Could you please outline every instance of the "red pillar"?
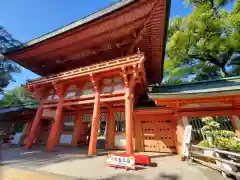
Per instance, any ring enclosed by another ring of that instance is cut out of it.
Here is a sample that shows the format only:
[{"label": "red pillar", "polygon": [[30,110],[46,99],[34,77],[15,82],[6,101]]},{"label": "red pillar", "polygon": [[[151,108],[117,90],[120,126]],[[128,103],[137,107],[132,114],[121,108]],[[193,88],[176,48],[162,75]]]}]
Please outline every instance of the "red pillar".
[{"label": "red pillar", "polygon": [[29,133],[27,138],[25,142],[25,146],[24,147],[28,149],[31,148],[36,137],[39,127],[43,111],[43,105],[41,104],[38,108],[38,110],[37,111],[33,122]]},{"label": "red pillar", "polygon": [[114,112],[112,108],[109,108],[108,114],[107,127],[107,140],[106,149],[114,149],[115,143],[115,132],[116,128],[114,116]]},{"label": "red pillar", "polygon": [[95,88],[96,93],[95,97],[94,108],[92,120],[91,133],[90,142],[89,144],[88,155],[94,155],[96,154],[96,150],[97,140],[99,126],[100,118],[100,93],[99,88]]},{"label": "red pillar", "polygon": [[62,115],[63,108],[64,96],[61,91],[59,95],[59,101],[57,106],[55,115],[54,117],[54,121],[52,125],[48,139],[46,150],[49,151],[53,151],[55,145],[58,141],[60,137],[63,121],[63,113]]},{"label": "red pillar", "polygon": [[83,124],[81,120],[82,113],[79,111],[77,111],[75,122],[75,125],[73,135],[72,142],[72,146],[75,146],[76,147],[78,143],[79,138],[80,140],[80,135],[84,133],[84,129]]},{"label": "red pillar", "polygon": [[132,154],[134,153],[133,148],[133,130],[133,103],[132,92],[130,88],[126,88],[125,101],[125,113],[126,129],[126,150],[127,154]]}]

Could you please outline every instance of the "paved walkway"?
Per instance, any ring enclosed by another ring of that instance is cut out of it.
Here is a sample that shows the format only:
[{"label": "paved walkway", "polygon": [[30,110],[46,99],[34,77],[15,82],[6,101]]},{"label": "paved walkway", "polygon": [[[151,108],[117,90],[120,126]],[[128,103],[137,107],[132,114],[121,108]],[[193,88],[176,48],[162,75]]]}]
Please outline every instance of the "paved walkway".
[{"label": "paved walkway", "polygon": [[0,167],[0,173],[1,171],[0,178],[2,180],[72,180],[70,179],[74,180],[77,178],[73,178],[60,175],[53,174],[41,172],[29,171],[21,169],[5,167]]},{"label": "paved walkway", "polygon": [[77,180],[97,179],[108,180],[144,180],[142,179],[151,180],[210,180],[211,179],[224,180],[220,173],[198,165],[190,165],[185,162],[181,162],[178,158],[179,157],[168,154],[163,154],[151,153],[152,160],[157,163],[158,167],[142,167],[135,171],[127,171],[123,169],[117,169],[105,166],[106,158],[104,151],[99,152],[101,156],[91,157],[92,158],[86,156],[86,149],[68,148],[57,148],[57,151],[50,153],[46,153],[41,149],[37,149],[29,151],[18,148],[13,148],[2,153],[2,159],[0,168],[1,172],[0,180],[32,180],[30,179],[38,180],[42,179],[47,180],[66,180],[64,179]]}]

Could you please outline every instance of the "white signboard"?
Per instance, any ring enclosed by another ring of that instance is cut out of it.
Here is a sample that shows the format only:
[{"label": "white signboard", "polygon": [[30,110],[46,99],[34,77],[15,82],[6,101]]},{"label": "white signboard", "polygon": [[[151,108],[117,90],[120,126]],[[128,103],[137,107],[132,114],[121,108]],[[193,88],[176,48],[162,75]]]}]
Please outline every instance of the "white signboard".
[{"label": "white signboard", "polygon": [[192,127],[191,125],[187,125],[185,128],[184,133],[184,137],[182,147],[182,155],[188,157],[189,155],[189,144],[191,140]]},{"label": "white signboard", "polygon": [[184,134],[184,142],[186,143],[190,143],[191,139],[192,125],[188,125],[185,127]]},{"label": "white signboard", "polygon": [[128,169],[135,169],[135,158],[132,156],[124,157],[124,156],[108,155],[107,160],[107,165],[117,167],[124,167]]}]

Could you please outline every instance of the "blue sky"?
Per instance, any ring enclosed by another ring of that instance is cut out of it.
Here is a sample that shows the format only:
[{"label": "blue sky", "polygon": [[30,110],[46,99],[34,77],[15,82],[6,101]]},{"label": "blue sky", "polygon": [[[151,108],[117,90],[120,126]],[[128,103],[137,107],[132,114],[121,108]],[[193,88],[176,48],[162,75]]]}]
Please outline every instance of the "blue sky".
[{"label": "blue sky", "polygon": [[[67,1],[59,0],[7,0],[5,1],[1,1],[0,25],[6,28],[6,30],[12,34],[14,38],[20,40],[21,42],[25,42],[61,27],[62,26],[70,23],[77,20],[82,17],[86,16],[115,2],[118,0],[91,0],[87,1],[75,0],[69,0]],[[10,84],[5,90],[8,91],[15,87],[25,83],[27,79],[33,79],[37,77],[37,75],[23,68],[21,74],[14,75],[16,82]],[[191,12],[191,8],[186,8],[183,3],[183,0],[172,0],[171,11],[171,17],[178,15],[182,16],[186,15]]]}]

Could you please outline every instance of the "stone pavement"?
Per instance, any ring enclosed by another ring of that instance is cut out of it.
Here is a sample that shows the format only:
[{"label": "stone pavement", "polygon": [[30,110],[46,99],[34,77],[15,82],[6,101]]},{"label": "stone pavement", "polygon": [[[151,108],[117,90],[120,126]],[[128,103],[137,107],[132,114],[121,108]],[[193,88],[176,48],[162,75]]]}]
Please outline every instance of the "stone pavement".
[{"label": "stone pavement", "polygon": [[140,167],[135,171],[127,171],[123,169],[116,169],[105,165],[106,160],[105,151],[98,151],[100,156],[90,157],[86,156],[86,149],[72,148],[62,148],[58,147],[55,152],[49,153],[45,152],[41,149],[25,150],[18,148],[13,148],[2,153],[2,159],[0,169],[0,180],[38,180],[42,179],[51,180],[63,180],[67,179],[74,180],[112,180],[166,180],[210,180],[214,179],[219,180],[224,180],[220,173],[199,165],[190,165],[185,162],[181,162],[176,155],[153,153],[148,153],[152,158],[153,161],[157,163],[157,167]]},{"label": "stone pavement", "polygon": [[0,168],[0,179],[3,180],[73,180],[77,178],[72,178],[64,176],[54,174],[39,172],[32,171],[28,171],[20,169],[15,168],[1,167]]}]

